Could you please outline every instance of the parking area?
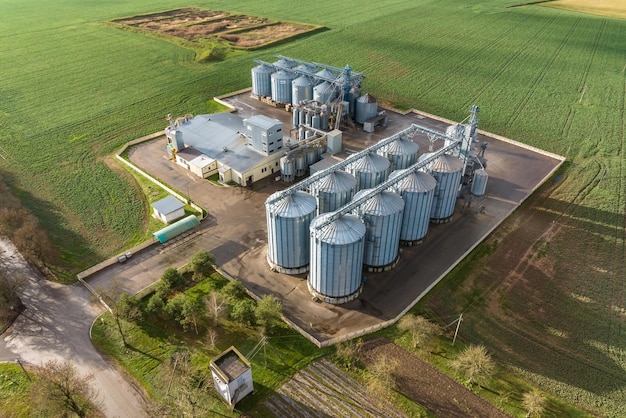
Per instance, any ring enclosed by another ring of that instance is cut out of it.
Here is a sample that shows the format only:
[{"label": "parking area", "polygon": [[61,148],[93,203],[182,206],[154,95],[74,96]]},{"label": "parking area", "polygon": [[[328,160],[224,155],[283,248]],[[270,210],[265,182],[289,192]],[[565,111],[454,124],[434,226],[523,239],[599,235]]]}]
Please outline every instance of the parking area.
[{"label": "parking area", "polygon": [[[344,305],[336,306],[313,301],[307,289],[306,275],[290,276],[270,271],[266,261],[267,234],[264,202],[271,193],[290,186],[272,178],[265,179],[248,188],[219,186],[194,176],[168,159],[165,152],[165,136],[131,148],[130,157],[132,162],[161,181],[186,194],[209,211],[210,216],[193,239],[156,257],[160,245],[146,252],[145,258],[138,254],[124,266],[129,278],[133,274],[153,275],[156,281],[166,267],[184,263],[189,256],[201,248],[214,253],[217,262],[225,272],[243,281],[249,290],[259,296],[269,293],[275,294],[283,303],[286,317],[296,326],[322,344],[375,327],[395,318],[420,298],[515,209],[540,184],[562,163],[561,159],[481,133],[478,140],[489,142],[487,153],[489,179],[485,199],[479,204],[462,212],[463,201],[459,201],[452,222],[431,226],[425,243],[412,247],[403,247],[399,262],[393,270],[381,273],[368,273],[363,293],[358,299]],[[360,150],[415,123],[443,132],[450,123],[414,113],[403,115],[387,110],[388,125],[372,133],[363,132],[357,127],[344,130],[344,150],[355,151]],[[282,120],[286,132],[291,126],[291,114],[251,99],[248,92],[223,99],[232,104],[243,117],[255,114],[262,114]],[[427,151],[430,144],[426,136],[419,136],[420,153]]]}]

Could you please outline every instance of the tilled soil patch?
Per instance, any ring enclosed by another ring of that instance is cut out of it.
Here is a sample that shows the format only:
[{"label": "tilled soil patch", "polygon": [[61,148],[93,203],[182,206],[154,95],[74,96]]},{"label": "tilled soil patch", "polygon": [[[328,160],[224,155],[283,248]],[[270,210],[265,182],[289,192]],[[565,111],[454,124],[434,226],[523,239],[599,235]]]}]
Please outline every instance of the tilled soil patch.
[{"label": "tilled soil patch", "polygon": [[400,365],[396,374],[396,380],[399,391],[437,416],[449,418],[454,417],[500,417],[504,418],[510,416],[505,413],[413,354],[407,351],[386,339],[378,339],[363,344],[362,351],[364,355],[364,363],[369,366],[380,356],[397,359]]}]

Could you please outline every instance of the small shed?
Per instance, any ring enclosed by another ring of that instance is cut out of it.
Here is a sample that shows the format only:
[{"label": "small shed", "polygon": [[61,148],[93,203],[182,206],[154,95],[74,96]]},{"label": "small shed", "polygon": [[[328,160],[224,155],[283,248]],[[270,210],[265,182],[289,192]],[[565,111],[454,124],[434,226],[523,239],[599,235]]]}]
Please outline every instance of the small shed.
[{"label": "small shed", "polygon": [[228,404],[233,408],[238,401],[253,391],[253,382],[250,362],[234,347],[232,346],[222,353],[216,358],[210,362],[210,367],[212,374],[215,388]]},{"label": "small shed", "polygon": [[153,216],[158,219],[167,224],[171,222],[184,216],[185,214],[184,209],[185,205],[173,196],[170,195],[165,198],[157,201],[152,204],[153,212]]}]

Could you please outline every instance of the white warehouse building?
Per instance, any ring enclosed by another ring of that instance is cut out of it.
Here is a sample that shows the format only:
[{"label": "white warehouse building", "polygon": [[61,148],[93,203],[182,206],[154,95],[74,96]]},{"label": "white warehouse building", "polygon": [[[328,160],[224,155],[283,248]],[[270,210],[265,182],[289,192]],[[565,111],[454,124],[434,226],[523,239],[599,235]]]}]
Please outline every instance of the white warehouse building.
[{"label": "white warehouse building", "polygon": [[257,115],[244,119],[234,114],[225,112],[216,114],[200,115],[190,118],[181,119],[176,125],[172,124],[165,130],[169,155],[174,157],[177,164],[189,170],[200,177],[206,178],[219,173],[219,180],[224,183],[233,182],[242,186],[247,186],[280,171],[279,161],[284,154],[282,122],[263,115]]}]

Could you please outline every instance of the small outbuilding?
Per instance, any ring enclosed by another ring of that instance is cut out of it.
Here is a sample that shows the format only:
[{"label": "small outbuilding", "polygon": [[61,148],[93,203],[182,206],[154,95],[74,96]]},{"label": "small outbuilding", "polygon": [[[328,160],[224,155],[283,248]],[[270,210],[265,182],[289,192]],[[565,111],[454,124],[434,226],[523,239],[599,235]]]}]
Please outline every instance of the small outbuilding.
[{"label": "small outbuilding", "polygon": [[192,147],[188,147],[177,152],[175,154],[176,163],[182,167],[186,168],[192,173],[202,178],[207,178],[217,173],[217,161],[214,159],[209,157]]},{"label": "small outbuilding", "polygon": [[153,209],[153,216],[158,219],[167,224],[168,224],[184,216],[185,214],[184,210],[185,204],[181,202],[173,196],[170,195],[162,199],[155,202],[151,205]]},{"label": "small outbuilding", "polygon": [[233,408],[238,401],[253,391],[253,382],[250,362],[234,347],[232,346],[222,353],[216,358],[210,362],[210,367],[212,374],[215,388],[228,404]]}]

